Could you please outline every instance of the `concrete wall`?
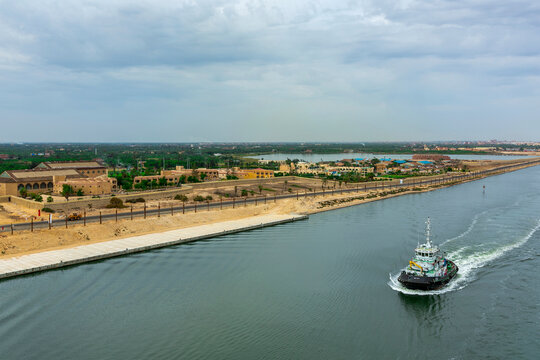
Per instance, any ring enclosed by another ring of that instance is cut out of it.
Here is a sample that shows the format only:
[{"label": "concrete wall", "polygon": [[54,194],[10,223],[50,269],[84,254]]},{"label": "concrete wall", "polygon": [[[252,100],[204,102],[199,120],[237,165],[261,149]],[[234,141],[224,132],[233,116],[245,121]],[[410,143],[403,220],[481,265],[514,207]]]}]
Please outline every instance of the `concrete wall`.
[{"label": "concrete wall", "polygon": [[271,183],[283,183],[285,180],[290,181],[296,179],[296,176],[286,176],[282,177],[261,179],[252,179],[221,181],[215,181],[209,182],[188,184],[195,190],[200,189],[212,188],[218,186],[230,186],[234,187],[234,186],[266,184]]},{"label": "concrete wall", "polygon": [[0,183],[0,196],[11,195],[16,195],[18,194],[17,185],[16,183]]},{"label": "concrete wall", "polygon": [[36,210],[41,209],[46,206],[44,202],[37,202],[33,200],[25,199],[19,197],[13,196],[10,197],[11,202],[19,206],[24,207],[28,209],[31,209]]},{"label": "concrete wall", "polygon": [[11,201],[10,196],[0,196],[0,203],[4,203],[9,202]]},{"label": "concrete wall", "polygon": [[[111,196],[105,196],[100,198],[79,200],[75,199],[65,202],[49,203],[43,202],[39,208],[47,207],[59,212],[64,212],[77,211],[92,208],[102,208],[110,203]],[[169,190],[135,193],[120,195],[115,196],[120,199],[125,203],[127,200],[132,199],[143,198],[148,201],[152,200],[169,199],[178,194],[182,194],[191,191],[191,187],[187,186],[183,186],[182,188],[176,188]],[[24,206],[26,205],[22,204],[20,205]]]},{"label": "concrete wall", "polygon": [[[125,201],[131,199],[143,198],[148,201],[151,200],[170,199],[179,194],[184,194],[194,190],[200,190],[208,188],[212,188],[218,186],[242,186],[255,185],[263,183],[282,183],[287,180],[288,181],[295,180],[294,176],[283,177],[264,179],[233,180],[229,181],[218,181],[199,183],[184,185],[180,188],[176,188],[157,191],[131,192],[127,194],[115,196]],[[98,199],[90,199],[78,200],[74,196],[67,202],[59,202],[47,203],[44,196],[44,202],[39,203],[32,200],[23,199],[19,197],[12,196],[12,201],[16,204],[26,208],[36,210],[45,207],[51,208],[57,212],[63,212],[80,211],[84,209],[94,208],[102,208],[109,204],[111,196],[103,196]]]}]

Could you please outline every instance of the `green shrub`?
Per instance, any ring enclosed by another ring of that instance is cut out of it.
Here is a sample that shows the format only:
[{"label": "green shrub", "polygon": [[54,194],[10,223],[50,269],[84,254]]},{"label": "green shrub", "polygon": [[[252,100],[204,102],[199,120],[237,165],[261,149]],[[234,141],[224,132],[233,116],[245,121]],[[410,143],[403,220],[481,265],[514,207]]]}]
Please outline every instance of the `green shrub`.
[{"label": "green shrub", "polygon": [[193,200],[198,202],[202,202],[206,199],[203,196],[199,195],[198,195],[194,197]]},{"label": "green shrub", "polygon": [[122,200],[118,198],[114,197],[110,199],[110,203],[105,207],[109,208],[123,208],[125,207]]},{"label": "green shrub", "polygon": [[38,195],[34,197],[34,200],[37,202],[42,202],[43,200],[42,196],[40,195]]},{"label": "green shrub", "polygon": [[181,194],[177,194],[176,196],[175,194],[174,200],[178,200],[184,202],[186,202],[188,199],[186,195]]},{"label": "green shrub", "polygon": [[52,209],[47,207],[45,207],[41,210],[44,212],[53,213],[55,213],[55,210]]},{"label": "green shrub", "polygon": [[213,200],[212,196],[208,195],[208,197],[207,195],[205,199],[208,201],[209,201]]},{"label": "green shrub", "polygon": [[52,197],[50,196],[47,197],[47,202],[50,203],[54,201]]},{"label": "green shrub", "polygon": [[246,189],[242,189],[241,194],[241,196],[248,196],[248,191]]}]

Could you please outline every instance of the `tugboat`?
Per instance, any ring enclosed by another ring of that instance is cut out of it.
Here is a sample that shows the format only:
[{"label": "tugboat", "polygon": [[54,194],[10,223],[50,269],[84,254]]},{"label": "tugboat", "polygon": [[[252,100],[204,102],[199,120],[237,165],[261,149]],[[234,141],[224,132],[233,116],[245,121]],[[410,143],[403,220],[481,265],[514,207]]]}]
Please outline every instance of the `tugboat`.
[{"label": "tugboat", "polygon": [[445,254],[440,251],[439,247],[431,243],[430,234],[430,219],[428,218],[426,223],[427,227],[426,232],[426,243],[419,245],[415,250],[415,257],[409,262],[409,266],[400,274],[398,281],[406,287],[410,289],[421,290],[434,290],[439,289],[448,283],[458,272],[458,268],[455,263],[445,258]]}]

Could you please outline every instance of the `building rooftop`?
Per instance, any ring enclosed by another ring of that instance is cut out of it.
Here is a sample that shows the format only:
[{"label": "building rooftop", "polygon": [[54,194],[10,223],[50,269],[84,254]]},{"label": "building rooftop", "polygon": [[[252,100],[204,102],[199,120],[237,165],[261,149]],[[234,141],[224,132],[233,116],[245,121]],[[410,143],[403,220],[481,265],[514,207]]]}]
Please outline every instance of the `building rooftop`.
[{"label": "building rooftop", "polygon": [[73,169],[32,169],[30,170],[8,170],[1,174],[0,178],[5,179],[9,178],[15,181],[31,181],[48,180],[55,176],[61,175],[68,177],[83,177],[77,170]]},{"label": "building rooftop", "polygon": [[[86,184],[110,182],[106,179],[108,178],[100,177],[96,177],[94,178],[76,178],[68,179],[64,182],[67,182],[75,184]],[[62,183],[62,182],[63,181],[59,182]]]},{"label": "building rooftop", "polygon": [[43,162],[36,167],[42,168],[55,169],[65,169],[88,168],[102,168],[105,166],[100,163],[96,161],[70,161],[66,162]]}]

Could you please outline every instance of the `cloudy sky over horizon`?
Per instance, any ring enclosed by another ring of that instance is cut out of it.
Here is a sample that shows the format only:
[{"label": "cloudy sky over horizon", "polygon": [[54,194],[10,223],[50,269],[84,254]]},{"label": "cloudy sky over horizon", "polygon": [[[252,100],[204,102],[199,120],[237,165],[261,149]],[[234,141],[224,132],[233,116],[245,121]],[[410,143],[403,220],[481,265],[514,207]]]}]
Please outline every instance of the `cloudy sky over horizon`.
[{"label": "cloudy sky over horizon", "polygon": [[164,141],[385,141],[474,139],[540,140],[540,3],[531,1],[493,0],[439,0],[283,1],[208,0],[172,1],[74,0],[0,1],[0,142],[33,141]]}]

